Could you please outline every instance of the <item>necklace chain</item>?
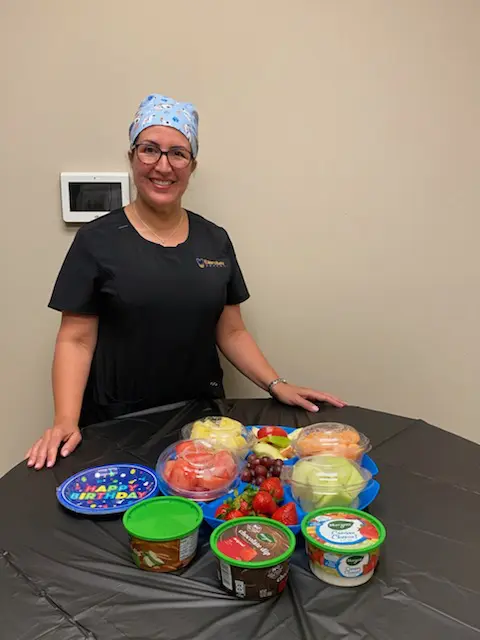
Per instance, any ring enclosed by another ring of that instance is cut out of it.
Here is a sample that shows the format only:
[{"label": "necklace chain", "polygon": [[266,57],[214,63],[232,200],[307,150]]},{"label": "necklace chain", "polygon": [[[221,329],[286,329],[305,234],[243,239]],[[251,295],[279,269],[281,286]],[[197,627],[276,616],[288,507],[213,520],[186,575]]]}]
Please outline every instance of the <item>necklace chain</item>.
[{"label": "necklace chain", "polygon": [[154,236],[155,236],[162,246],[166,246],[166,242],[171,239],[178,230],[180,226],[183,221],[183,209],[180,215],[179,221],[170,234],[164,238],[162,238],[151,228],[146,223],[139,214],[137,210],[134,202],[130,204],[135,215],[144,227]]}]

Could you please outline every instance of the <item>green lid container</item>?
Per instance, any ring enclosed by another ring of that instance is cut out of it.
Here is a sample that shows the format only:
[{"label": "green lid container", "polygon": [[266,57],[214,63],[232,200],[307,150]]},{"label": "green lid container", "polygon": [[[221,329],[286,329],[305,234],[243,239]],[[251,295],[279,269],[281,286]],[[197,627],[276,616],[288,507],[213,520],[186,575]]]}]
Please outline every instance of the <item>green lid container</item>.
[{"label": "green lid container", "polygon": [[[375,517],[363,511],[344,507],[326,507],[309,512],[303,519],[301,525],[302,533],[306,540],[315,547],[323,551],[341,554],[361,553],[363,554],[370,553],[380,547],[386,539],[386,530],[383,524]],[[335,536],[339,541],[321,542],[316,533],[316,528],[324,519],[326,524],[339,521],[338,528],[340,532]],[[352,542],[348,542],[349,532],[349,526],[353,528],[355,524],[364,526],[368,532],[371,527],[371,534],[362,535],[362,528],[352,536]],[[347,533],[343,536],[344,540],[340,541],[342,536],[342,531]],[[342,519],[342,513],[347,517]]]},{"label": "green lid container", "polygon": [[[233,566],[250,569],[263,568],[274,566],[286,561],[293,554],[296,544],[296,539],[294,534],[288,527],[277,521],[260,517],[250,516],[252,517],[237,518],[226,522],[215,529],[210,538],[210,545],[213,552],[219,559]],[[259,530],[254,535],[252,532],[252,538],[258,538],[258,541],[262,542],[262,535],[279,535],[278,539],[286,549],[283,552],[263,561],[244,561],[233,558],[222,552],[218,547],[219,540],[224,539],[227,532],[243,525],[257,525]]]},{"label": "green lid container", "polygon": [[148,541],[169,541],[182,538],[189,535],[198,529],[203,519],[203,512],[196,502],[185,498],[173,496],[166,496],[143,500],[130,508],[123,516],[123,524],[130,536]]}]

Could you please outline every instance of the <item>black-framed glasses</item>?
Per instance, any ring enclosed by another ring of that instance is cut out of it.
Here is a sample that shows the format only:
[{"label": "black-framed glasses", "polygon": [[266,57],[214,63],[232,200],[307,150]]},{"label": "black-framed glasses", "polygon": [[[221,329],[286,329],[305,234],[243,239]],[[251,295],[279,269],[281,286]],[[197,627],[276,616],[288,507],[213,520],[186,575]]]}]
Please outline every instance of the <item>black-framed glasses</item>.
[{"label": "black-framed glasses", "polygon": [[193,156],[190,151],[183,147],[172,147],[165,151],[155,144],[150,142],[141,142],[133,145],[132,148],[136,151],[137,157],[142,163],[149,165],[156,164],[160,159],[165,154],[172,168],[185,168],[192,162]]}]

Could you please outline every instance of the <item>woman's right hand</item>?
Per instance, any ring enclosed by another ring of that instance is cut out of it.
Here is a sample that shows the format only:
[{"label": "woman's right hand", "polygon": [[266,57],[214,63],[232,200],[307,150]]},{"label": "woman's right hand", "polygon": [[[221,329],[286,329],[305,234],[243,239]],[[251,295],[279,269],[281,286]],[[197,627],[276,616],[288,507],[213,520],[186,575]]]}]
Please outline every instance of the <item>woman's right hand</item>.
[{"label": "woman's right hand", "polygon": [[77,424],[56,424],[51,428],[46,430],[42,437],[30,448],[25,457],[28,466],[33,467],[38,470],[45,466],[52,467],[55,463],[59,450],[62,457],[66,457],[75,450],[82,440],[81,432]]}]

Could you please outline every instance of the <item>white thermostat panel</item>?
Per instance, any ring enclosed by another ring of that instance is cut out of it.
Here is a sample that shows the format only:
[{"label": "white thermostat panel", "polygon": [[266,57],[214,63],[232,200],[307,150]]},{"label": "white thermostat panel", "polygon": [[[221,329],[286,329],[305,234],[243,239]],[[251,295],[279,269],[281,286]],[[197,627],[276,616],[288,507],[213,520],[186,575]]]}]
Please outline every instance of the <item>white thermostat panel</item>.
[{"label": "white thermostat panel", "polygon": [[129,172],[99,173],[80,173],[62,172],[60,176],[61,187],[62,215],[65,222],[81,223],[88,222],[113,210],[129,204],[130,200]]}]

